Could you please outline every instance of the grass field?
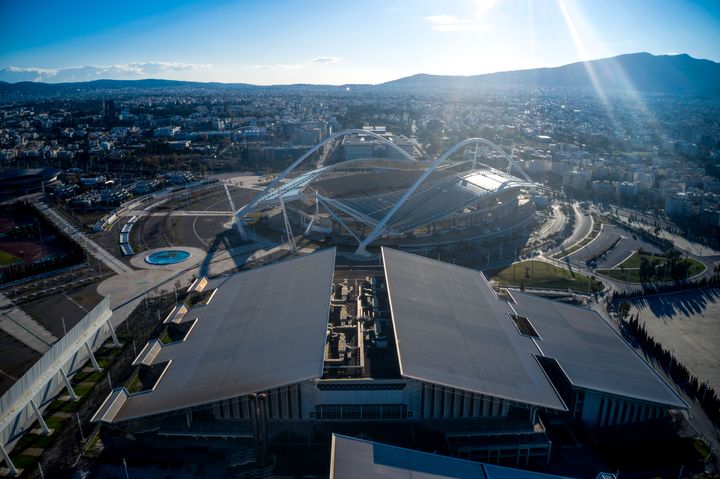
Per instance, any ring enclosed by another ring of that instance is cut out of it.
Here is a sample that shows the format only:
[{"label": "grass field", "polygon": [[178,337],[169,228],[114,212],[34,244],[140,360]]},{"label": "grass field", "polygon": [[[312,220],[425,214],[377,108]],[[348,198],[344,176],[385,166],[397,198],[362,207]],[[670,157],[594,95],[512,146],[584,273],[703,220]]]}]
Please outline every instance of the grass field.
[{"label": "grass field", "polygon": [[491,279],[497,282],[502,286],[508,286],[534,288],[544,288],[565,290],[570,289],[574,291],[584,293],[588,291],[588,285],[591,292],[603,291],[604,287],[602,283],[587,276],[570,270],[564,267],[559,267],[543,261],[529,260],[514,264],[504,269],[495,272],[491,275]]},{"label": "grass field", "polygon": [[[641,258],[644,257],[651,263],[655,261],[660,265],[664,265],[666,261],[666,257],[661,255],[644,254],[642,255],[636,251],[629,257],[615,268],[611,269],[600,269],[596,272],[614,279],[630,282],[637,283],[641,282],[639,270],[640,266]],[[688,276],[692,277],[702,272],[705,269],[703,264],[691,258],[686,259],[691,263],[688,272]]]},{"label": "grass field", "polygon": [[22,259],[21,259],[16,256],[6,252],[2,251],[0,251],[0,266],[4,266],[9,265],[16,262],[22,262]]},{"label": "grass field", "polygon": [[664,264],[665,260],[665,256],[651,254],[643,255],[636,251],[629,257],[617,267],[630,268],[640,268],[641,258],[644,256],[649,262],[657,261],[661,264]]}]

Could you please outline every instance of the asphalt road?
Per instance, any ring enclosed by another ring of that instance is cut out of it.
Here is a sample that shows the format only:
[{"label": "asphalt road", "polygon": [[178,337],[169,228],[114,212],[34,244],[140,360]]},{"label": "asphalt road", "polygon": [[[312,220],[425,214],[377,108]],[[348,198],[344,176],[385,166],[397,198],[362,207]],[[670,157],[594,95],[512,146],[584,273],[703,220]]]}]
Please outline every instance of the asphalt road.
[{"label": "asphalt road", "polygon": [[592,219],[588,213],[583,212],[577,203],[573,204],[573,208],[575,215],[575,222],[573,232],[570,237],[565,240],[562,244],[563,247],[567,248],[580,241],[592,230],[593,224]]},{"label": "asphalt road", "polygon": [[552,207],[553,213],[553,217],[547,217],[546,222],[536,235],[536,239],[541,241],[561,231],[567,221],[567,219],[559,204],[553,204]]}]

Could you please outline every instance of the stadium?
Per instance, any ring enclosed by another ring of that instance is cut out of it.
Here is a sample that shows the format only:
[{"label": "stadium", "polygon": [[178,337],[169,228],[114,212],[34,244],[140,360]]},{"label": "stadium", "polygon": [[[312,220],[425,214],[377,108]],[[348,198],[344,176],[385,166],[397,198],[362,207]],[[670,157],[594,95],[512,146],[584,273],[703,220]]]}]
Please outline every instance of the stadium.
[{"label": "stadium", "polygon": [[[488,140],[472,138],[456,144],[432,162],[418,160],[386,138],[365,130],[347,130],[330,136],[293,163],[235,216],[241,228],[251,220],[264,220],[270,228],[282,231],[290,238],[302,232],[305,236],[331,244],[357,247],[356,253],[365,255],[367,246],[389,245],[406,249],[413,249],[502,235],[531,223],[536,213],[529,192],[534,186],[533,182],[502,148]],[[377,143],[385,143],[395,158],[362,158],[343,161],[325,166],[318,160],[316,169],[298,172],[303,161],[338,137],[355,134]],[[503,171],[478,161],[478,145],[507,161],[507,170]],[[450,161],[453,154],[466,150],[461,160]],[[522,178],[510,174],[515,168]]]}]

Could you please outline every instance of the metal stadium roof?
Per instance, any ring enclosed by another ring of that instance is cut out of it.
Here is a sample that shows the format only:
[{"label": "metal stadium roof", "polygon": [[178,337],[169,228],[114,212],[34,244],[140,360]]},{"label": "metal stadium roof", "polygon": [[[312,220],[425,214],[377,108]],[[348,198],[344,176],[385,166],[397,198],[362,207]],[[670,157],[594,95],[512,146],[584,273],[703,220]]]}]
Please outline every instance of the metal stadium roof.
[{"label": "metal stadium roof", "polygon": [[[391,230],[397,232],[404,232],[431,223],[484,199],[489,198],[506,190],[532,186],[532,184],[507,173],[488,167],[463,173],[456,172],[440,178],[428,179],[407,199],[386,226]],[[334,207],[371,226],[375,226],[401,198],[409,186],[398,189],[396,184],[384,175],[370,175],[363,177],[354,177],[346,181],[358,182],[359,191],[387,191],[380,194],[359,195],[351,198],[338,198],[331,195],[326,198]],[[363,159],[336,164],[305,173],[291,180],[277,189],[263,195],[259,203],[268,206],[278,203],[281,193],[285,201],[293,201],[312,194],[309,190],[315,181],[338,166],[349,167],[348,163],[353,164],[361,162],[365,164],[371,160]],[[395,160],[398,165],[409,164],[416,168],[423,166],[400,160]],[[387,160],[383,163],[378,162],[378,169],[388,168]],[[393,175],[392,170],[386,175]]]},{"label": "metal stadium roof", "polygon": [[387,479],[442,479],[446,478],[469,479],[563,479],[559,476],[486,464],[364,440],[333,434],[332,443],[330,474],[330,479],[364,479],[369,477]]},{"label": "metal stadium roof", "polygon": [[[438,179],[426,181],[406,200],[387,224],[388,228],[396,232],[408,231],[439,220],[466,207],[510,189],[516,189],[532,185],[509,174],[491,169],[475,170],[466,175],[454,174]],[[334,199],[339,203],[372,219],[378,223],[401,198],[407,189],[403,189],[365,197]]]},{"label": "metal stadium roof", "polygon": [[507,314],[511,312],[506,302],[498,300],[480,272],[382,247],[382,254],[402,376],[477,393],[558,410],[568,410],[533,355],[540,354],[532,339],[519,334]]},{"label": "metal stadium roof", "polygon": [[515,308],[518,313],[528,318],[541,336],[537,343],[544,355],[556,359],[572,384],[577,387],[664,405],[686,408],[686,404],[670,386],[633,350],[597,312],[588,309],[547,300],[521,292],[512,292],[517,304]]},{"label": "metal stadium roof", "polygon": [[209,304],[192,308],[183,318],[183,323],[198,319],[185,341],[163,346],[153,361],[153,365],[171,361],[154,390],[128,396],[118,408],[116,397],[105,405],[109,415],[98,414],[100,420],[109,421],[129,419],[167,412],[291,384],[321,376],[323,366],[323,355],[334,269],[335,249],[328,249],[311,255],[226,277]]}]

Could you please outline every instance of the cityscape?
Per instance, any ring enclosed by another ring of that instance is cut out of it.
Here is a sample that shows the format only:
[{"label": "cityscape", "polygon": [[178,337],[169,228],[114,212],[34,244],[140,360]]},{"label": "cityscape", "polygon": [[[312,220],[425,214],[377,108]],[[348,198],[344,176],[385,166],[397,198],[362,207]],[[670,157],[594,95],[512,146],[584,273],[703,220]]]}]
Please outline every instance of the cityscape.
[{"label": "cityscape", "polygon": [[[712,2],[600,3],[582,1],[368,2],[368,8],[319,2],[132,2],[116,16],[95,3],[77,1],[78,17],[45,0],[0,7],[0,221],[0,476],[30,478],[559,478],[720,478],[720,8]],[[35,15],[39,35],[28,39],[20,26]]]}]

